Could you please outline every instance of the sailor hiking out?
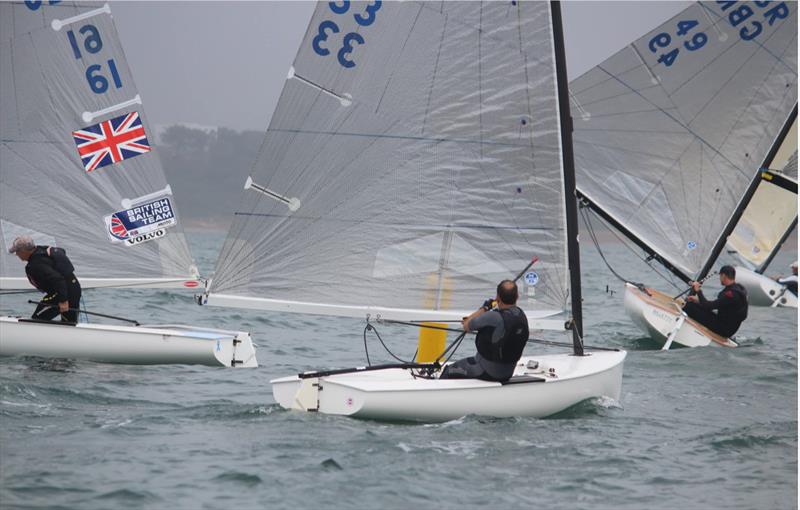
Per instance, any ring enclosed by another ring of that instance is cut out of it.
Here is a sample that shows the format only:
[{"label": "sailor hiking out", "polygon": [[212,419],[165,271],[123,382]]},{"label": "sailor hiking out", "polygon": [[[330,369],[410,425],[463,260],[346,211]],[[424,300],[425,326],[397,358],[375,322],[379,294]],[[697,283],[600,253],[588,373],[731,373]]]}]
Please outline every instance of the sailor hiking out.
[{"label": "sailor hiking out", "polygon": [[42,246],[36,246],[31,236],[17,236],[8,252],[16,254],[19,259],[27,262],[25,269],[28,279],[33,286],[46,294],[32,315],[32,319],[51,320],[60,314],[63,322],[78,322],[78,310],[81,297],[81,287],[74,273],[74,268],[64,249],[56,247]]},{"label": "sailor hiking out", "polygon": [[748,301],[746,289],[735,281],[735,270],[732,266],[726,265],[721,268],[719,272],[720,282],[724,287],[715,300],[711,301],[707,300],[702,291],[700,282],[691,282],[692,290],[684,306],[684,310],[689,317],[697,321],[715,333],[727,338],[734,335],[748,315]]},{"label": "sailor hiking out", "polygon": [[523,311],[517,306],[518,290],[516,283],[510,280],[504,280],[497,286],[496,309],[492,299],[487,300],[484,305],[469,316],[463,319],[462,324],[465,331],[477,331],[476,342],[477,353],[472,357],[465,358],[445,367],[440,378],[475,378],[492,381],[506,381],[511,378],[529,337],[529,332],[527,318]]}]

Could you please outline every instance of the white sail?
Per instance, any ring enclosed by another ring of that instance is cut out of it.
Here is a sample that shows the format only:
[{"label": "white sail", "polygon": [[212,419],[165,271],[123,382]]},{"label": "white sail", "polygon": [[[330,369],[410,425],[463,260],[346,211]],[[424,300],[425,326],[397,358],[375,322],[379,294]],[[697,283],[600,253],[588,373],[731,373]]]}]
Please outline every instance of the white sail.
[{"label": "white sail", "polygon": [[0,289],[29,287],[22,263],[7,250],[16,235],[29,234],[39,243],[63,247],[71,259],[83,286],[195,286],[197,274],[159,158],[138,92],[119,41],[109,6],[95,3],[30,1],[0,4],[0,210]]},{"label": "white sail", "polygon": [[554,60],[553,35],[548,4],[505,2],[323,2],[318,5],[289,75],[221,254],[210,288],[208,303],[362,317],[368,314],[407,318],[459,318],[490,296],[499,280],[515,276],[533,257],[539,257],[522,284],[520,306],[535,317],[565,311],[570,297],[567,249],[564,182]]},{"label": "white sail", "polygon": [[775,144],[797,102],[797,2],[697,2],[571,83],[577,180],[580,193],[611,222],[684,280],[701,277],[719,253],[727,230],[746,203],[747,194],[762,165],[768,164]]}]

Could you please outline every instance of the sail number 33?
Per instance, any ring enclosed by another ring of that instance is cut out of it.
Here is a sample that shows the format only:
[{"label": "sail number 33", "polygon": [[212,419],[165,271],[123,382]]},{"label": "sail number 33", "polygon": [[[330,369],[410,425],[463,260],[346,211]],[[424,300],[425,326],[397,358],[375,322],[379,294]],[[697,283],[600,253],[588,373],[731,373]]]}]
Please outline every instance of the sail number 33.
[{"label": "sail number 33", "polygon": [[[334,21],[329,19],[323,21],[319,24],[317,34],[312,40],[311,45],[314,52],[323,57],[329,55],[335,50],[338,63],[345,68],[351,68],[357,66],[351,55],[357,45],[362,45],[367,42],[360,33],[352,31],[342,36],[341,45],[336,51],[335,45],[331,45],[331,36],[340,32],[340,26]],[[377,12],[381,7],[382,2],[378,0],[372,2],[365,6],[362,12],[350,12],[351,2],[346,0],[341,2],[329,2],[328,7],[335,15],[352,15],[356,23],[361,27],[366,27],[373,24],[376,19]]]}]

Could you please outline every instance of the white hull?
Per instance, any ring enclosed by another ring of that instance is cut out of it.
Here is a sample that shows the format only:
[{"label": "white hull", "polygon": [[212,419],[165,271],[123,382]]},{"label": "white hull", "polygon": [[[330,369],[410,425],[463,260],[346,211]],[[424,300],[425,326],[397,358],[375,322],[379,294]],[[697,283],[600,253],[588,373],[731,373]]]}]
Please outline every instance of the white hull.
[{"label": "white hull", "polygon": [[121,326],[102,324],[87,324],[67,325],[57,322],[31,321],[14,317],[0,317],[0,356],[38,356],[52,358],[80,359],[101,362],[129,364],[194,364],[233,367],[257,367],[254,347],[248,333],[172,325],[146,326]]},{"label": "white hull", "polygon": [[[469,414],[499,417],[525,416],[541,418],[557,413],[586,399],[605,396],[618,400],[620,396],[623,364],[626,355],[625,351],[603,351],[588,353],[584,358],[568,354],[523,357],[518,364],[515,377],[523,376],[523,382],[504,384],[473,379],[434,379],[414,378],[410,369],[393,368],[304,379],[294,376],[271,380],[274,398],[283,408],[296,409],[362,418],[395,421],[440,422],[455,419]],[[538,369],[527,368],[529,362],[538,362]]]},{"label": "white hull", "polygon": [[737,347],[736,343],[731,340],[718,335],[686,316],[678,305],[671,297],[653,289],[648,288],[649,295],[632,285],[626,284],[625,290],[624,305],[627,313],[635,324],[657,341],[665,342],[665,348],[669,348],[673,342],[687,347],[698,347],[714,344],[727,347]]},{"label": "white hull", "polygon": [[736,267],[736,281],[746,288],[748,293],[748,301],[751,306],[774,307],[782,307],[797,308],[798,304],[797,297],[784,286],[773,280],[763,275],[743,267]]}]

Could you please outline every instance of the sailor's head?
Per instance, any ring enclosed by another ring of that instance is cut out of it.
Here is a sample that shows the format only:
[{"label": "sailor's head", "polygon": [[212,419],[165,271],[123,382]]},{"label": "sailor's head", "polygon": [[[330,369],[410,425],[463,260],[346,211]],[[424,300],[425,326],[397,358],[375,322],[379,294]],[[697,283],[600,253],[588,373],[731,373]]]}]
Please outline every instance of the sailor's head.
[{"label": "sailor's head", "polygon": [[23,235],[15,238],[9,249],[9,253],[16,254],[21,260],[26,261],[29,259],[36,247],[35,243],[31,236]]},{"label": "sailor's head", "polygon": [[735,283],[735,268],[729,265],[724,265],[719,271],[720,283],[725,286]]},{"label": "sailor's head", "polygon": [[518,297],[518,289],[516,283],[510,280],[502,280],[497,287],[497,301],[499,307],[516,305]]},{"label": "sailor's head", "polygon": [[792,263],[790,267],[791,267],[792,273],[795,275],[797,275],[798,267],[798,262],[796,261]]}]

